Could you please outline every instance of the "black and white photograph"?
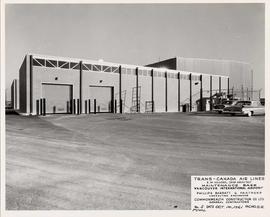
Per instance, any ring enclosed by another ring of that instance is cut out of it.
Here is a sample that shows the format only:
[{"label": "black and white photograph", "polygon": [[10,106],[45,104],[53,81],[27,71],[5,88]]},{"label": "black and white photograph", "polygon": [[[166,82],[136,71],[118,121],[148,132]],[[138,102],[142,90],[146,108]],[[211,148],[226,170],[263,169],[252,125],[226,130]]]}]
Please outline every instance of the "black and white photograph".
[{"label": "black and white photograph", "polygon": [[266,101],[266,46],[265,42],[266,22],[266,2],[239,3],[165,3],[75,3],[3,3],[4,11],[4,52],[4,85],[1,91],[5,96],[5,127],[4,131],[5,137],[2,172],[5,192],[1,196],[3,211],[70,211],[133,210],[186,211],[203,214],[213,210],[227,212],[231,211],[264,213],[267,206],[264,189],[266,173]]}]

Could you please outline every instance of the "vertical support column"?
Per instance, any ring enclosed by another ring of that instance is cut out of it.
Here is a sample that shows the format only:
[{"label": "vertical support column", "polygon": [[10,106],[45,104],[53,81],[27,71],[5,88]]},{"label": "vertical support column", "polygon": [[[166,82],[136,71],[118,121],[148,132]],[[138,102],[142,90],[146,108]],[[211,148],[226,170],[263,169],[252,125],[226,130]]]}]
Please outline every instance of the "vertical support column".
[{"label": "vertical support column", "polygon": [[210,77],[210,110],[212,110],[212,74]]},{"label": "vertical support column", "polygon": [[70,112],[69,113],[70,105],[70,101],[66,101],[66,113],[69,114]]},{"label": "vertical support column", "polygon": [[151,73],[151,94],[152,108],[152,112],[154,112],[154,71],[152,68]]},{"label": "vertical support column", "polygon": [[[111,107],[111,111],[109,112],[114,113],[114,87],[112,87],[111,90],[111,96],[112,94],[110,106]],[[120,83],[119,81],[119,85],[120,87]]]},{"label": "vertical support column", "polygon": [[203,84],[202,81],[203,83],[202,75],[200,75],[200,110],[203,111]]},{"label": "vertical support column", "polygon": [[33,57],[34,56],[30,55],[30,60],[29,58],[30,64],[29,63],[30,67],[30,74],[29,78],[30,82],[30,90],[29,88],[30,96],[30,100],[29,98],[30,102],[30,115],[33,111]]},{"label": "vertical support column", "polygon": [[178,72],[178,112],[180,112],[180,90],[181,86],[180,85],[181,74],[182,73]]},{"label": "vertical support column", "polygon": [[192,111],[192,74],[191,72],[189,76],[190,82],[190,111]]},{"label": "vertical support column", "polygon": [[168,89],[167,91],[168,87],[168,74],[169,73],[165,72],[165,109],[166,113],[168,110]]},{"label": "vertical support column", "polygon": [[139,98],[138,93],[138,73],[139,75],[138,71],[138,67],[137,66],[135,71],[136,75],[136,111],[139,112],[139,99],[138,96]]},{"label": "vertical support column", "polygon": [[74,113],[73,112],[73,103],[71,98],[70,103],[70,114]]},{"label": "vertical support column", "polygon": [[17,81],[17,79],[15,79],[14,82],[14,91],[13,89],[14,93],[14,101],[12,102],[13,106],[13,109],[18,109],[18,105],[16,104],[18,104],[17,100],[18,96],[17,92],[18,94],[17,89],[17,84],[18,86]]},{"label": "vertical support column", "polygon": [[43,99],[41,97],[39,101],[40,107],[40,115],[44,114],[43,113]]},{"label": "vertical support column", "polygon": [[91,111],[91,101],[92,100],[88,99],[88,112],[90,115]]},{"label": "vertical support column", "polygon": [[109,112],[114,113],[114,99],[112,99],[110,104],[111,108],[111,111]]},{"label": "vertical support column", "polygon": [[219,93],[221,93],[221,77],[219,75]]},{"label": "vertical support column", "polygon": [[18,102],[19,104],[18,99],[18,94],[19,96],[18,91],[18,81],[16,78],[15,82],[16,86],[15,84],[15,105],[17,110],[18,108]]},{"label": "vertical support column", "polygon": [[115,98],[115,103],[114,101],[115,107],[114,112],[117,113],[117,100]]},{"label": "vertical support column", "polygon": [[85,100],[85,114],[87,114],[87,100]]},{"label": "vertical support column", "polygon": [[96,99],[94,99],[94,114],[96,114]]},{"label": "vertical support column", "polygon": [[46,100],[47,99],[43,98],[43,116],[47,115],[46,114]]},{"label": "vertical support column", "polygon": [[39,115],[39,100],[36,100],[36,115]]},{"label": "vertical support column", "polygon": [[230,83],[229,76],[227,79],[227,95],[231,94],[230,93],[229,87]]},{"label": "vertical support column", "polygon": [[[119,69],[119,111],[122,115],[123,110],[122,112],[122,102],[121,104],[122,100],[122,69],[121,71],[122,68],[120,64]],[[116,107],[115,108],[116,110]]]},{"label": "vertical support column", "polygon": [[212,94],[213,96],[212,90],[212,86],[213,78],[211,74],[210,77],[210,110],[211,112],[213,108],[212,107]]},{"label": "vertical support column", "polygon": [[80,99],[77,99],[77,115],[81,114],[80,113],[80,108],[81,110],[80,105]]},{"label": "vertical support column", "polygon": [[76,114],[76,101],[77,100],[73,99],[73,114]]},{"label": "vertical support column", "polygon": [[119,103],[119,105],[121,109],[121,113],[123,113],[122,108],[123,110],[123,100],[121,99]]},{"label": "vertical support column", "polygon": [[82,61],[80,61],[80,74],[79,89],[79,109],[78,113],[81,114],[82,112],[82,70],[83,72],[82,65]]}]

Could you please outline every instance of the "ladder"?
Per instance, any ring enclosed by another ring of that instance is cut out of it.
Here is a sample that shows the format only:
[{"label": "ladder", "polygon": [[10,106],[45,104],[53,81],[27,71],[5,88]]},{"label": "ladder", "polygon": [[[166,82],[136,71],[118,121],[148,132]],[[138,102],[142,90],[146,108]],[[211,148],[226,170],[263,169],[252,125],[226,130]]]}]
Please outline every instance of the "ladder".
[{"label": "ladder", "polygon": [[[141,94],[141,86],[138,86],[138,90],[137,87],[133,87],[132,90],[132,105],[130,109],[130,112],[135,113],[137,112],[137,108],[138,108],[138,112],[140,112],[140,108]],[[137,90],[138,92],[138,102],[137,99]]]}]

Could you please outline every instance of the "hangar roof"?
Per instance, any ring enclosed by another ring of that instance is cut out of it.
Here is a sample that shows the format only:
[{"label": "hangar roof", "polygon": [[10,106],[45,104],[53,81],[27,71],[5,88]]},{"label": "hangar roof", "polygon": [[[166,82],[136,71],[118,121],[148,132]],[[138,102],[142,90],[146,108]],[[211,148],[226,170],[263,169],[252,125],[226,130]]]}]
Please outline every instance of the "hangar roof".
[{"label": "hangar roof", "polygon": [[[184,74],[188,74],[192,73],[194,75],[205,75],[209,76],[210,75],[206,73],[202,73],[194,72],[190,71],[176,70],[165,68],[158,68],[146,66],[134,65],[129,64],[115,63],[102,61],[85,59],[74,58],[66,57],[60,57],[48,55],[44,55],[38,54],[30,53],[26,55],[31,55],[34,57],[33,58],[45,60],[49,60],[51,65],[53,66],[55,65],[51,62],[53,61],[57,61],[57,64],[54,66],[57,67],[59,66],[59,62],[73,63],[77,63],[77,64],[82,61],[85,64],[89,64],[102,65],[118,67],[121,65],[121,67],[125,68],[129,68],[133,69],[137,68],[140,70],[152,70],[159,72],[165,72],[176,73],[180,72]],[[219,75],[212,75],[215,76],[221,77],[225,77],[227,78],[229,76]]]}]

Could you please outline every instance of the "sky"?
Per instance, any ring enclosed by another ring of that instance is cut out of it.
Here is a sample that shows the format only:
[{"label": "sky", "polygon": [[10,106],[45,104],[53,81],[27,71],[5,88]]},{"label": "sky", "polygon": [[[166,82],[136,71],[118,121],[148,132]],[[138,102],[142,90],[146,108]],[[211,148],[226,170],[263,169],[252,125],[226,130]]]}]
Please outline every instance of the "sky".
[{"label": "sky", "polygon": [[10,89],[12,80],[19,77],[19,69],[25,54],[30,53],[98,60],[103,58],[104,61],[138,65],[144,65],[175,56],[198,58],[225,59],[248,62],[252,65],[254,72],[254,89],[264,88],[265,73],[264,66],[265,33],[264,4],[242,4],[115,4],[69,4],[38,4],[7,4],[5,12],[6,32],[6,88]]}]

